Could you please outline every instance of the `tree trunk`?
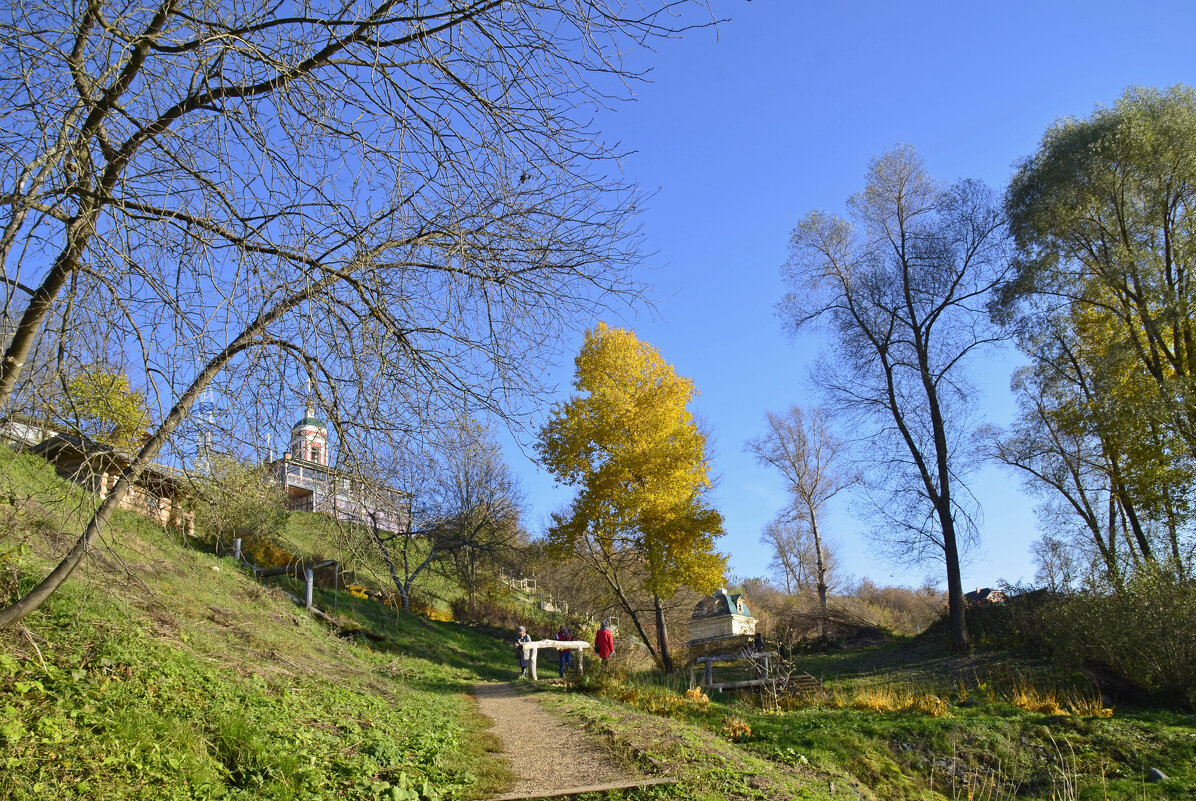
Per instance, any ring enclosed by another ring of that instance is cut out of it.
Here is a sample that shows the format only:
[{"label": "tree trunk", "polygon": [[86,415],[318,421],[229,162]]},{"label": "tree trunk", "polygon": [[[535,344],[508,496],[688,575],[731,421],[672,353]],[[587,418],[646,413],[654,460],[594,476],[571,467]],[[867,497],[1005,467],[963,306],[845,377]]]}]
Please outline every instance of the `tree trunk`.
[{"label": "tree trunk", "polygon": [[659,595],[654,593],[653,597],[655,608],[657,633],[661,665],[666,673],[670,674],[674,672],[674,667],[669,648],[667,626],[662,603]]},{"label": "tree trunk", "polygon": [[959,556],[953,521],[948,514],[943,524],[944,549],[947,577],[949,616],[949,627],[952,644],[957,650],[964,650],[970,645],[966,626],[965,611],[965,600],[963,595]]},{"label": "tree trunk", "polygon": [[0,610],[0,630],[14,625],[45,602],[71,575],[97,540],[132,484],[143,474],[165,443],[185,418],[203,390],[236,354],[240,353],[251,341],[250,333],[246,332],[210,361],[182,395],[153,434],[118,479],[115,485],[103,500],[74,546],[47,577],[25,595],[6,608]]},{"label": "tree trunk", "polygon": [[605,577],[608,583],[613,589],[623,608],[628,614],[636,628],[639,635],[655,661],[661,661],[657,648],[652,644],[652,639],[648,634],[639,616],[619,584],[611,579],[609,575]]},{"label": "tree trunk", "polygon": [[817,526],[815,511],[811,505],[810,510],[810,524],[816,552],[817,588],[820,608],[819,632],[821,637],[826,638],[826,626],[828,615],[828,606],[825,562],[823,555],[820,536]]}]

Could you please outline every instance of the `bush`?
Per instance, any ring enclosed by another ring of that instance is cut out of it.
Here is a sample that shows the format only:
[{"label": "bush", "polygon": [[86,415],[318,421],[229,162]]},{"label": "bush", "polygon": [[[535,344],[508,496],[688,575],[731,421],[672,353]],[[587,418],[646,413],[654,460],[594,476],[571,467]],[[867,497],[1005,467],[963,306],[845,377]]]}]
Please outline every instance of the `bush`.
[{"label": "bush", "polygon": [[591,669],[583,673],[574,668],[566,672],[566,687],[571,691],[597,696],[612,697],[619,697],[627,688],[627,673],[608,661],[600,664],[591,662]]},{"label": "bush", "polygon": [[[968,631],[974,645],[986,648],[1014,650],[1029,654],[1045,655],[1050,652],[1051,633],[1046,628],[1044,611],[1061,597],[1042,589],[1008,588],[1006,602],[969,604],[966,613]],[[948,625],[945,614],[939,627]]]},{"label": "bush", "polygon": [[1055,656],[1070,662],[1098,666],[1148,693],[1157,701],[1196,708],[1196,590],[1195,584],[1163,569],[1151,568],[1142,570],[1129,580],[1124,590],[1116,593],[1079,595],[1048,605],[1046,612],[1046,624]]}]

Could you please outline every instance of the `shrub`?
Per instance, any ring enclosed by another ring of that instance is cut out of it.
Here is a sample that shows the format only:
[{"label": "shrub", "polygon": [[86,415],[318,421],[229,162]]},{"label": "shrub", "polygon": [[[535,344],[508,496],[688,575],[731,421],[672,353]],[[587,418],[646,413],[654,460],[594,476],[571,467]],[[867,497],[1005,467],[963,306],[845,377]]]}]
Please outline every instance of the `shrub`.
[{"label": "shrub", "polygon": [[1118,678],[1146,691],[1157,701],[1196,707],[1196,627],[1191,626],[1196,617],[1196,584],[1161,568],[1146,568],[1133,575],[1122,591],[1105,594],[1084,594],[1060,601],[1047,607],[1046,622],[1055,656],[1065,661],[1102,667]]},{"label": "shrub", "polygon": [[1059,597],[1044,590],[1034,590],[1018,594],[1010,594],[1006,602],[977,604],[970,605],[967,611],[967,620],[969,632],[975,644],[983,647],[1013,649],[1023,652],[1044,655],[1048,652],[1049,634],[1045,629],[1043,611]]},{"label": "shrub", "polygon": [[696,707],[703,708],[709,707],[710,700],[706,693],[699,688],[695,687],[686,691],[685,697],[688,702]]},{"label": "shrub", "polygon": [[461,596],[450,601],[449,606],[453,620],[463,623],[513,631],[520,625],[526,626],[534,639],[553,637],[559,622],[559,617],[500,595],[478,597],[471,607],[467,597]]},{"label": "shrub", "polygon": [[746,739],[751,736],[752,731],[749,725],[742,719],[738,717],[725,717],[723,720],[722,735],[733,742],[739,742]]}]

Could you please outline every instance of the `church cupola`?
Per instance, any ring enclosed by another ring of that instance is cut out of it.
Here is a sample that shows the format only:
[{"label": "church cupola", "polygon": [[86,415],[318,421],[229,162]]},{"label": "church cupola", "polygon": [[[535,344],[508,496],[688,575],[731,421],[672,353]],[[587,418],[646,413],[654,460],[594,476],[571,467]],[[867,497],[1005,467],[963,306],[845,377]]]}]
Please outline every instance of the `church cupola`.
[{"label": "church cupola", "polygon": [[327,429],[323,422],[315,418],[313,408],[309,404],[305,410],[305,416],[294,425],[291,432],[290,453],[293,458],[305,460],[328,466],[328,436]]}]

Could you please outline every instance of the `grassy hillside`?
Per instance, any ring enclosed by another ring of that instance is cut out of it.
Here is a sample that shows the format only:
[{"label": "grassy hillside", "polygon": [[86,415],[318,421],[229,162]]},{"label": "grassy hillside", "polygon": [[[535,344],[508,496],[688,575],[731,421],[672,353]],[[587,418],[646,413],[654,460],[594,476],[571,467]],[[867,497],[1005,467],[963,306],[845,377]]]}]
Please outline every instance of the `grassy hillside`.
[{"label": "grassy hillside", "polygon": [[[465,797],[502,783],[502,768],[486,756],[486,738],[465,691],[473,681],[511,676],[507,646],[466,628],[422,621],[342,592],[336,597],[337,615],[348,629],[363,629],[357,637],[339,638],[280,593],[253,580],[231,562],[193,549],[138,516],[120,512],[105,544],[57,595],[17,630],[0,633],[0,799],[76,798],[416,798]],[[77,532],[90,498],[57,478],[43,461],[0,452],[0,529],[5,593],[40,576],[70,541],[57,531]]]},{"label": "grassy hillside", "polygon": [[[503,636],[419,618],[341,591],[318,590],[317,604],[338,619],[336,631],[293,604],[284,591],[298,594],[301,586],[288,578],[259,583],[235,564],[123,511],[102,544],[59,594],[18,628],[0,634],[0,799],[474,799],[500,793],[510,780],[467,690],[476,681],[511,679],[516,670]],[[670,775],[679,783],[617,794],[615,798],[708,801],[791,798],[912,800],[1002,799],[1182,799],[1196,792],[1196,716],[1160,710],[1106,709],[1075,677],[1054,675],[1039,664],[1003,653],[953,657],[924,640],[806,657],[797,667],[822,679],[829,691],[814,698],[770,699],[685,695],[687,676],[620,678],[617,669],[586,681],[585,694],[539,685],[541,698],[607,742],[611,751],[647,775]],[[0,450],[0,596],[28,589],[70,544],[95,499],[56,477],[45,462]],[[322,534],[295,518],[302,552],[337,558]],[[1152,767],[1171,778],[1155,784],[1144,779]]]}]

